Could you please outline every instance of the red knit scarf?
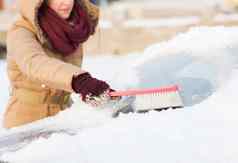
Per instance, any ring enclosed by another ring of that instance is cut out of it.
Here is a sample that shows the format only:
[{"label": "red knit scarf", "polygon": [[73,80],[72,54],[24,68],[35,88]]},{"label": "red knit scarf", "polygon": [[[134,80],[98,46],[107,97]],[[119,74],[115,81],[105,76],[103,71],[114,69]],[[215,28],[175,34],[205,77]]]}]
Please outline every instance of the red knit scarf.
[{"label": "red knit scarf", "polygon": [[[88,39],[90,35],[94,33],[95,27],[90,21],[87,14],[81,7],[79,3],[75,2],[74,7],[70,16],[69,20],[66,20],[62,18],[52,9],[46,4],[43,4],[41,8],[40,9],[38,17],[40,26],[50,42],[53,48],[58,52],[64,56],[67,56],[71,54],[78,48],[79,44],[83,43],[84,42]],[[72,24],[68,23],[71,22]]]}]

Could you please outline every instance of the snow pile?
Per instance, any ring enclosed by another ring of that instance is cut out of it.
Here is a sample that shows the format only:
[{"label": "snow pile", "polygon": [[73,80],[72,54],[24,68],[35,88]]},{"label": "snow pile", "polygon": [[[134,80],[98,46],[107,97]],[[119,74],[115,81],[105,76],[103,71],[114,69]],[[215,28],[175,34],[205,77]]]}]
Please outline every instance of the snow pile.
[{"label": "snow pile", "polygon": [[[59,163],[71,162],[72,163],[99,163],[97,162],[110,163],[132,162],[143,163],[147,162],[154,163],[162,162],[205,163],[235,163],[238,161],[237,150],[238,141],[237,140],[238,133],[237,120],[237,93],[238,71],[236,68],[237,62],[236,52],[238,52],[237,46],[238,42],[238,28],[225,28],[221,27],[213,28],[196,28],[187,33],[178,36],[168,42],[152,46],[146,50],[142,56],[138,57],[138,55],[116,58],[112,57],[92,58],[86,58],[84,68],[90,71],[96,76],[109,81],[115,88],[139,87],[150,87],[160,85],[171,84],[177,81],[183,90],[183,96],[191,106],[180,110],[170,110],[162,112],[152,112],[145,114],[134,114],[122,115],[114,120],[110,118],[111,109],[98,110],[82,105],[78,100],[72,109],[60,114],[54,119],[60,125],[72,126],[72,128],[78,128],[78,135],[74,136],[55,134],[48,139],[41,138],[18,152],[5,154],[2,158],[13,163],[37,163],[57,161]],[[206,93],[206,98],[199,99],[200,104],[192,105],[199,101],[189,100],[188,96],[205,96]],[[207,98],[207,93],[211,97]]]},{"label": "snow pile", "polygon": [[[232,163],[236,163],[238,159],[236,154],[238,142],[237,139],[237,120],[236,116],[237,112],[237,104],[236,102],[237,92],[231,92],[238,81],[237,77],[228,83],[228,87],[212,97],[205,102],[190,109],[178,110],[171,110],[164,112],[151,112],[147,114],[135,115],[125,115],[113,120],[102,126],[96,128],[84,129],[77,136],[59,135],[53,135],[49,140],[43,139],[36,141],[22,150],[13,154],[6,155],[3,158],[12,162],[36,163],[58,161],[56,162],[88,163],[86,162],[95,163],[101,162],[108,163],[113,162],[117,163],[134,161],[139,163],[152,162],[150,163],[165,162],[174,162],[215,163],[219,162],[224,163],[228,162]],[[237,71],[234,75],[238,75]]]}]

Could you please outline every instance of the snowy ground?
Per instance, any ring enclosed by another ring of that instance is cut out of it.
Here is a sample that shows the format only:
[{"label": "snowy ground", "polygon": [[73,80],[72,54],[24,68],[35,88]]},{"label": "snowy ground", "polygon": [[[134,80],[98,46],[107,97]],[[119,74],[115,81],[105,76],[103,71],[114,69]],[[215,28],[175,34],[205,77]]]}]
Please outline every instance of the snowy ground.
[{"label": "snowy ground", "polygon": [[[101,56],[96,58],[88,57],[85,58],[84,69],[88,70],[94,74],[95,76],[108,81],[113,87],[117,89],[137,87],[152,87],[178,83],[181,88],[181,94],[185,103],[186,107],[180,110],[171,110],[160,112],[152,112],[144,114],[136,114],[122,115],[118,118],[114,119],[110,118],[111,109],[102,110],[91,108],[80,103],[75,95],[76,102],[70,110],[60,113],[57,117],[46,120],[50,124],[66,126],[78,130],[78,134],[74,136],[55,134],[48,139],[40,139],[32,143],[25,148],[17,152],[4,154],[2,158],[13,163],[43,163],[53,162],[63,163],[67,162],[74,163],[126,163],[130,162],[145,163],[156,163],[160,162],[173,163],[237,163],[238,159],[237,152],[238,139],[237,100],[238,93],[237,91],[238,73],[237,67],[238,59],[238,28],[226,28],[222,27],[210,28],[195,28],[185,34],[181,34],[169,41],[154,45],[146,49],[143,54],[130,55],[121,57],[107,56]],[[1,106],[5,105],[7,95],[1,93]],[[7,84],[5,80],[3,82],[3,92],[7,91]],[[1,62],[0,71],[4,71],[5,64]]]}]

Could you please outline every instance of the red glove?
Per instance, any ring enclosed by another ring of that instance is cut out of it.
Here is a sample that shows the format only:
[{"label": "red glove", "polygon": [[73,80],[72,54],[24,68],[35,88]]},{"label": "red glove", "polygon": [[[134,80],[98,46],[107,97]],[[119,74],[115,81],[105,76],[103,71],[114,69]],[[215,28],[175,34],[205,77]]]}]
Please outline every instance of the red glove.
[{"label": "red glove", "polygon": [[89,73],[84,73],[77,76],[73,76],[72,83],[72,87],[75,92],[81,94],[82,98],[83,101],[86,102],[86,99],[87,95],[92,96],[98,96],[105,92],[106,91],[110,89],[110,86],[105,82],[92,77]]}]

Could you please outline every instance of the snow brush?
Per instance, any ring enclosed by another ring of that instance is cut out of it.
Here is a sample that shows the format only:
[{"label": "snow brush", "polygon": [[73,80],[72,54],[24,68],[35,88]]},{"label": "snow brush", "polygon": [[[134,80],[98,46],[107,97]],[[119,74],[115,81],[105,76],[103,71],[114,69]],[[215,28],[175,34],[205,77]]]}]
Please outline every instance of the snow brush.
[{"label": "snow brush", "polygon": [[173,86],[155,88],[145,89],[133,89],[122,91],[118,91],[112,92],[111,91],[109,95],[112,97],[122,97],[115,105],[114,107],[120,111],[118,112],[143,112],[151,110],[165,110],[170,108],[174,109],[184,107],[183,102],[179,93],[179,89],[177,85],[173,85]]}]

